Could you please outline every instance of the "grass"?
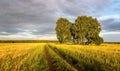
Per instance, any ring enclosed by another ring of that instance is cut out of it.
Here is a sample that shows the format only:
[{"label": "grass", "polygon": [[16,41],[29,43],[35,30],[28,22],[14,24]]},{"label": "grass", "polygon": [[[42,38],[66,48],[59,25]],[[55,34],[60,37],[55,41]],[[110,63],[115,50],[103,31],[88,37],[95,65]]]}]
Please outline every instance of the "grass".
[{"label": "grass", "polygon": [[0,44],[0,55],[1,53],[0,58],[0,71],[40,71],[38,70],[44,71],[48,71],[48,68],[47,61],[44,55],[44,44],[25,44],[19,43],[21,44]]},{"label": "grass", "polygon": [[[91,45],[78,45],[56,44],[53,43],[49,44],[43,43],[0,43],[0,71],[49,71],[49,65],[48,60],[45,55],[45,50],[46,50],[51,58],[53,66],[58,70],[56,71],[78,71],[77,69],[70,65],[72,64],[80,68],[85,70],[86,71],[120,71],[120,44],[103,44],[99,46]],[[63,56],[64,58],[64,59],[62,58]],[[70,62],[71,64],[68,63]]]},{"label": "grass", "polygon": [[[120,71],[120,44],[104,44],[100,46],[97,46],[93,45],[89,46],[83,45],[85,46],[79,45],[70,45],[72,46],[68,45],[52,45],[51,47],[56,51],[63,56],[68,60],[77,65],[77,66],[89,71]],[[52,47],[53,46],[55,47]]]},{"label": "grass", "polygon": [[59,56],[50,48],[49,47],[48,45],[46,48],[52,60],[53,65],[55,66],[57,70],[64,71],[78,71],[74,68],[68,63]]}]

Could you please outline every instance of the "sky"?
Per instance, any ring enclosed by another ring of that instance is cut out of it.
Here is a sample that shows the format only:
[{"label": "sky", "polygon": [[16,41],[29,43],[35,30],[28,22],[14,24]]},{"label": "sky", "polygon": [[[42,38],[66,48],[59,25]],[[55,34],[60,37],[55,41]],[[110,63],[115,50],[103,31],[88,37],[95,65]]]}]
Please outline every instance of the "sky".
[{"label": "sky", "polygon": [[72,22],[74,23],[74,20],[79,16],[85,15],[90,16],[91,16],[98,19],[102,28],[102,32],[101,30],[100,36],[103,37],[105,42],[120,42],[120,0],[0,0],[0,40],[44,40],[52,40],[56,39],[55,28],[57,19],[61,17],[66,18]]}]

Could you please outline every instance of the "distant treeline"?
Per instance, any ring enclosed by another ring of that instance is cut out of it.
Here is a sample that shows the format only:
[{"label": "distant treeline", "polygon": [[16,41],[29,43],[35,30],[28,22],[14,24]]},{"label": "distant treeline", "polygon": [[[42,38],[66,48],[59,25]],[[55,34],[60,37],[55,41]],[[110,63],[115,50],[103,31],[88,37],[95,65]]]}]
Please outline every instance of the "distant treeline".
[{"label": "distant treeline", "polygon": [[[0,40],[0,43],[60,43],[56,40]],[[120,44],[120,42],[105,42],[103,43],[112,44]]]},{"label": "distant treeline", "polygon": [[0,40],[0,43],[58,43],[58,41],[56,40]]},{"label": "distant treeline", "polygon": [[120,44],[120,42],[105,42],[103,43],[110,44]]}]

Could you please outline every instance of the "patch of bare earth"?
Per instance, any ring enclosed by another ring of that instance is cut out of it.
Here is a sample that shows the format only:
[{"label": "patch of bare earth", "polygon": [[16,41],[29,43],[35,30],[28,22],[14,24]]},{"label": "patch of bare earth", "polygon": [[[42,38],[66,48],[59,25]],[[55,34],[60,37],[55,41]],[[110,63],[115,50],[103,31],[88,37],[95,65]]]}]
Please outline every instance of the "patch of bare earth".
[{"label": "patch of bare earth", "polygon": [[52,60],[48,53],[46,49],[48,48],[45,48],[45,56],[48,62],[49,67],[49,71],[58,71],[54,65],[52,64]]},{"label": "patch of bare earth", "polygon": [[52,49],[56,54],[68,63],[73,67],[79,71],[87,71],[85,70],[84,70],[81,68],[77,66],[73,63],[68,60],[64,57],[58,53],[53,49]]}]

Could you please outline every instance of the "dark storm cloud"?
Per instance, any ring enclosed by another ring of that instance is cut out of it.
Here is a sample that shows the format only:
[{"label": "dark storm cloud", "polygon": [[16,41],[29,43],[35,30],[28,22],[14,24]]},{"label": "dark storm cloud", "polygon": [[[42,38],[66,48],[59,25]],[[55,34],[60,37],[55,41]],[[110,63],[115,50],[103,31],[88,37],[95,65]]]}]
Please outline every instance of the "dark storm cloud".
[{"label": "dark storm cloud", "polygon": [[[19,0],[21,1],[17,0],[4,0],[0,1],[0,27],[3,27],[1,28],[0,28],[0,32],[4,31],[7,32],[11,33],[11,34],[19,32],[20,32],[22,31],[18,29],[20,28],[24,30],[25,29],[32,30],[30,29],[35,29],[39,31],[40,30],[45,30],[50,27],[50,28],[53,27],[54,27],[55,17],[56,19],[55,14],[55,8],[57,7],[55,7],[51,5],[50,5],[51,7],[50,9],[49,4],[53,4],[51,3],[53,2],[48,2],[50,3],[40,0],[42,1],[38,0],[33,0],[35,1],[29,0]],[[48,30],[46,31],[50,32],[50,30]]]},{"label": "dark storm cloud", "polygon": [[91,13],[95,12],[99,12],[99,10],[104,9],[104,7],[108,6],[110,2],[109,0],[103,1],[105,0],[99,0],[101,1],[95,0],[59,0],[58,3],[59,1],[58,6],[59,4],[59,9],[65,14],[71,15],[77,17],[75,16],[82,15],[89,15]]},{"label": "dark storm cloud", "polygon": [[110,32],[115,31],[120,31],[120,18],[117,19],[113,18],[108,18],[110,19],[102,20],[100,21],[102,26],[102,29],[105,31],[110,31],[108,32],[112,31]]}]

